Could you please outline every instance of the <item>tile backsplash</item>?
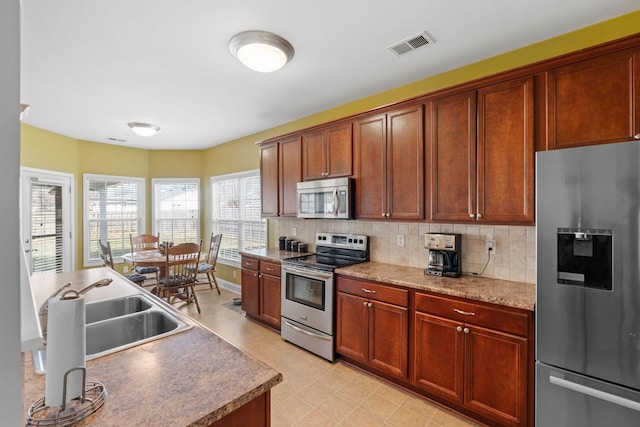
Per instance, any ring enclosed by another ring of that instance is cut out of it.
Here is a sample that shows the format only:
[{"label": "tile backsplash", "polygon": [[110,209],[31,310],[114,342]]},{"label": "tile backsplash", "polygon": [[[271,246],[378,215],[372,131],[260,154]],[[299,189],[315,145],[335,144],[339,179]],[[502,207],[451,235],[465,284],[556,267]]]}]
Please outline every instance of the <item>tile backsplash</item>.
[{"label": "tile backsplash", "polygon": [[[269,219],[269,247],[277,247],[279,236],[286,236],[308,244],[311,251],[315,250],[315,233],[320,231],[362,234],[370,236],[370,261],[425,268],[427,264],[427,251],[424,247],[424,234],[430,232],[460,233],[462,237],[462,273],[479,273],[486,267],[482,276],[521,282],[536,283],[536,226],[456,225],[450,224],[382,222],[349,220],[307,220],[291,218],[293,219]],[[485,245],[487,239],[496,240],[496,250],[489,260]],[[404,235],[404,246],[397,246],[397,235]]]}]

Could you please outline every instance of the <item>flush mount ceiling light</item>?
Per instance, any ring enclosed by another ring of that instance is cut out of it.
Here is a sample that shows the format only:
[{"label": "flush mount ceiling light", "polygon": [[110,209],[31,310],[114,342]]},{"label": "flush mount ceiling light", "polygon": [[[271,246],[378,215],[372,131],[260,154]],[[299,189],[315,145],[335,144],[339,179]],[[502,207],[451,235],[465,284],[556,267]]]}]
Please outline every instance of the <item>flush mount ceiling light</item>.
[{"label": "flush mount ceiling light", "polygon": [[141,136],[147,137],[155,135],[160,129],[160,127],[156,125],[146,123],[136,122],[131,122],[127,124],[132,130],[135,133]]},{"label": "flush mount ceiling light", "polygon": [[235,35],[229,42],[229,47],[232,54],[247,67],[256,71],[265,73],[275,71],[281,68],[293,58],[294,54],[294,50],[291,44],[283,38],[275,34],[263,31],[247,31]]}]

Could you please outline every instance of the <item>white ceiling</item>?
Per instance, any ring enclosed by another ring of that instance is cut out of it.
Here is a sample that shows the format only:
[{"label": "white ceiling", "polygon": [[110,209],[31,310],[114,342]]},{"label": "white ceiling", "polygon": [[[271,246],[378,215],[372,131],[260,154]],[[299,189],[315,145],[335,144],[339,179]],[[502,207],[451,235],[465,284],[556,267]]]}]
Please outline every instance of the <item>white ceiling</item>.
[{"label": "white ceiling", "polygon": [[[288,0],[21,0],[21,102],[32,105],[24,123],[79,139],[149,149],[197,149],[206,148],[251,134],[520,47],[637,10],[640,0],[326,0],[322,1]],[[281,70],[270,74],[257,73],[242,66],[229,52],[228,41],[237,32],[259,29],[274,32],[287,39],[295,48],[295,58]],[[388,50],[388,46],[426,30],[436,43],[398,58]],[[161,126],[159,134],[147,139],[131,133],[126,123],[133,121],[149,122]],[[107,138],[117,138],[126,142],[113,142]]]}]

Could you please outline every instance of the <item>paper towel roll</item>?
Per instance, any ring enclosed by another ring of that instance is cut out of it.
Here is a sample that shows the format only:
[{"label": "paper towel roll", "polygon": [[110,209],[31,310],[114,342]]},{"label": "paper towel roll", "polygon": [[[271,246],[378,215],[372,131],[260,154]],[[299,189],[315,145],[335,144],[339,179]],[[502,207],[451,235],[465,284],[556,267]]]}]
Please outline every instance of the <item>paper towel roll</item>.
[{"label": "paper towel roll", "polygon": [[[85,332],[85,301],[74,291],[67,291],[62,297],[50,299],[48,303],[47,348],[45,369],[46,373],[45,382],[45,396],[44,405],[49,406],[62,406],[64,379],[64,374],[75,367],[86,367],[85,356],[86,341]],[[70,373],[67,377],[67,391],[65,404],[69,403],[72,399],[80,397],[83,391],[82,371],[78,370]],[[69,292],[73,292],[70,299],[65,299]]]}]

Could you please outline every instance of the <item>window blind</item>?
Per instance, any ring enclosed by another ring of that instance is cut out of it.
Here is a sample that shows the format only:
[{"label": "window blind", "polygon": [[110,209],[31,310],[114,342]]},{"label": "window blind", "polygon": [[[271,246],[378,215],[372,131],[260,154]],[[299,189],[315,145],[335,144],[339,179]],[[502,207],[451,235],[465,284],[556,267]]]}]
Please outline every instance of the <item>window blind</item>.
[{"label": "window blind", "polygon": [[240,250],[266,248],[267,244],[267,221],[261,218],[261,198],[259,170],[246,173],[229,175],[211,178],[212,190],[212,232],[217,233],[222,233],[223,237],[219,253],[219,259],[229,261],[233,263],[240,263]]},{"label": "window blind", "polygon": [[154,208],[153,212],[154,220],[153,234],[160,234],[161,241],[167,241],[176,243],[199,242],[200,238],[200,213],[199,192],[199,179],[177,180],[153,179],[154,195]]},{"label": "window blind", "polygon": [[58,185],[33,183],[31,185],[31,254],[32,270],[33,274],[47,272],[63,272],[63,225],[61,213],[62,209],[62,187]]},{"label": "window blind", "polygon": [[99,239],[110,242],[114,259],[132,250],[129,236],[138,234],[143,231],[143,220],[144,180],[137,178],[105,177],[85,175],[85,222],[87,229],[85,233],[85,246],[88,250],[88,265],[96,264],[100,261],[98,243]]}]

